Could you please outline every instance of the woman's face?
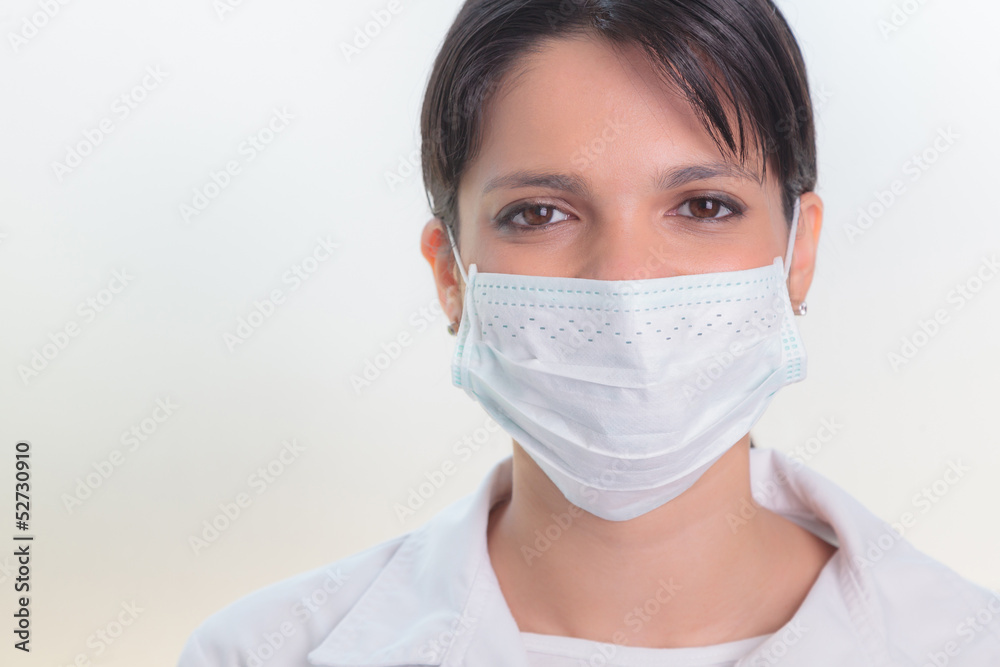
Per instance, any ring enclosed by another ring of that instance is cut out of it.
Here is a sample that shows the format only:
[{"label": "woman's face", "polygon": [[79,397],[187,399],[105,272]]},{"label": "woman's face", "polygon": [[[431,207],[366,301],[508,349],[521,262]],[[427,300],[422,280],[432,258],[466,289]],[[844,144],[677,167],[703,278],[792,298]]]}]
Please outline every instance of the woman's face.
[{"label": "woman's face", "polygon": [[[758,176],[725,159],[686,102],[666,88],[637,50],[624,59],[599,41],[581,38],[549,41],[542,52],[525,57],[523,66],[486,111],[482,149],[465,171],[459,187],[459,251],[465,267],[474,262],[480,271],[611,280],[628,280],[746,269],[767,265],[785,254],[789,228],[782,212],[780,186],[770,174],[762,184]],[[790,289],[793,306],[803,299],[811,276],[821,203],[813,193],[805,197]],[[451,276],[435,265],[439,289],[448,314],[454,321],[461,312],[462,293],[457,272]],[[440,223],[433,219],[425,230],[425,248],[432,233],[440,237]]]}]

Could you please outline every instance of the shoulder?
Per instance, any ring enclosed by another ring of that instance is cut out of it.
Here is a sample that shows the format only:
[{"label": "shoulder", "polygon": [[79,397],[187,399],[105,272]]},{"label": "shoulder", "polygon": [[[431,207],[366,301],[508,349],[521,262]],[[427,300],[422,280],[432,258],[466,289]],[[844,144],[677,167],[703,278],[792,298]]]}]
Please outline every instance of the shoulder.
[{"label": "shoulder", "polygon": [[270,667],[304,664],[306,655],[326,637],[370,586],[411,533],[407,533],[342,559],[261,588],[231,603],[204,620],[186,640],[177,667],[209,667],[266,664]]},{"label": "shoulder", "polygon": [[[886,654],[905,664],[925,664],[928,659],[951,660],[961,654],[961,661],[931,663],[965,665],[994,664],[1000,654],[1000,595],[965,578],[945,564],[916,548],[906,537],[915,523],[904,519],[891,523],[877,516],[830,479],[780,452],[763,450],[751,455],[756,481],[755,496],[765,505],[840,547],[829,564],[836,574],[836,587],[824,590],[840,593],[848,621],[874,654]],[[988,656],[994,663],[984,662]]]},{"label": "shoulder", "polygon": [[486,529],[490,505],[510,489],[511,456],[497,462],[475,492],[459,499],[415,529],[343,559],[259,589],[210,616],[188,637],[178,667],[300,667],[305,664],[386,664],[386,646],[393,646],[402,662],[453,632],[455,618],[460,617],[487,560]]},{"label": "shoulder", "polygon": [[[855,553],[852,564],[856,576],[866,577],[870,585],[870,592],[881,614],[887,637],[894,638],[894,644],[908,659],[926,661],[933,655],[947,661],[936,664],[999,664],[1000,654],[1000,594],[969,580],[942,562],[921,551],[889,526],[880,534],[869,539],[864,553]],[[961,654],[961,660],[953,660]]]}]

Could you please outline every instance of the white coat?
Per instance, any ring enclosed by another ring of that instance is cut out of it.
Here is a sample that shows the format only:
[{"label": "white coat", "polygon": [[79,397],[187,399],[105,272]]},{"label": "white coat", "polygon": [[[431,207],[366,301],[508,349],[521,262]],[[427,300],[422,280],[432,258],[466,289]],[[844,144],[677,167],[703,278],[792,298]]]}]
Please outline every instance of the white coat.
[{"label": "white coat", "polygon": [[[490,508],[511,491],[511,457],[498,462],[475,492],[455,502],[418,529],[331,564],[260,589],[217,612],[194,631],[183,650],[178,667],[402,666],[406,665],[528,667],[520,633],[502,594],[487,555],[486,528]],[[751,484],[756,502],[807,528],[839,548],[819,575],[825,586],[814,586],[792,619],[737,664],[742,667],[780,664],[784,667],[1000,667],[1000,597],[923,554],[829,479],[777,451],[751,448]]]}]

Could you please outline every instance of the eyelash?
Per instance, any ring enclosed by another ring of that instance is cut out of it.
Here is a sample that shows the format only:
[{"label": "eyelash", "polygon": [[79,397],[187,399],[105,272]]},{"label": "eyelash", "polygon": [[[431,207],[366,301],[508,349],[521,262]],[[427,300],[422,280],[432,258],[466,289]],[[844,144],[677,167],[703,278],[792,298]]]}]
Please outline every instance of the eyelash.
[{"label": "eyelash", "polygon": [[[514,218],[526,211],[536,207],[548,207],[566,214],[563,210],[550,202],[542,200],[537,200],[522,203],[507,211],[503,211],[492,221],[494,226],[498,230],[508,230],[513,228],[520,232],[536,232],[556,225],[559,222],[533,226],[513,223]],[[692,216],[685,216],[702,222],[715,223],[737,218],[743,215],[744,208],[728,197],[713,195],[692,197],[684,201],[678,208],[697,200],[707,200],[717,202],[732,212],[728,215],[716,218],[696,218]]]}]

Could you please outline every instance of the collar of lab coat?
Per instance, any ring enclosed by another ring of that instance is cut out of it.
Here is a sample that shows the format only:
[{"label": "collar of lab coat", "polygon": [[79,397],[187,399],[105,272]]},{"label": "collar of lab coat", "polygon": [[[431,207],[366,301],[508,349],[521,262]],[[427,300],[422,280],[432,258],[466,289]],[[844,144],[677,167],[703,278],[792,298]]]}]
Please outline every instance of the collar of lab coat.
[{"label": "collar of lab coat", "polygon": [[[506,667],[528,667],[518,627],[501,592],[487,553],[486,530],[490,509],[511,491],[512,460],[509,456],[495,464],[476,492],[454,503],[405,538],[397,552],[337,626],[308,656],[310,664],[328,667],[391,667],[403,665],[473,665],[502,664]],[[822,599],[811,591],[792,619],[739,665],[769,664],[769,656],[801,655],[810,665],[831,664],[815,659],[838,645],[838,659],[850,654],[851,664],[890,665],[900,659],[888,645],[883,599],[875,579],[903,561],[934,562],[903,541],[896,541],[873,562],[864,556],[893,530],[830,480],[774,450],[755,448],[751,450],[751,481],[754,500],[840,547],[819,576],[835,578],[834,587],[842,593],[839,600]],[[923,585],[940,585],[939,573],[929,580],[922,570]],[[952,589],[960,598],[963,592],[957,584]]]}]

